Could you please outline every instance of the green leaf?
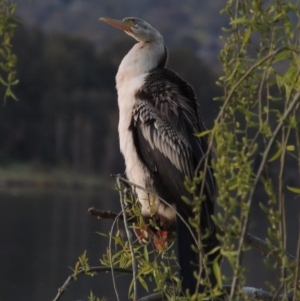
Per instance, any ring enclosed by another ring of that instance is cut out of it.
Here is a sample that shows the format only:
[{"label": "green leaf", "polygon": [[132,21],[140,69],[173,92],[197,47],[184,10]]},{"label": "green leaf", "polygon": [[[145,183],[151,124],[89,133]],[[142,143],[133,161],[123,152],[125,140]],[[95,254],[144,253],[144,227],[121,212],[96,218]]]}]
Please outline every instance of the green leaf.
[{"label": "green leaf", "polygon": [[146,291],[149,292],[149,290],[147,284],[143,278],[144,277],[139,277],[138,279],[141,284]]},{"label": "green leaf", "polygon": [[236,19],[231,21],[230,23],[231,25],[238,24],[247,24],[251,23],[251,20],[250,20],[246,18],[238,18]]},{"label": "green leaf", "polygon": [[0,75],[0,83],[5,86],[8,86],[8,84]]},{"label": "green leaf", "polygon": [[149,256],[148,252],[147,245],[144,245],[144,256],[145,260],[149,262]]},{"label": "green leaf", "polygon": [[289,49],[285,49],[287,50],[284,50],[277,55],[274,60],[273,63],[277,63],[276,62],[284,60],[289,59],[289,58],[291,51]]},{"label": "green leaf", "polygon": [[298,124],[297,125],[297,120],[295,116],[290,116],[289,119],[289,125],[294,129],[296,129]]},{"label": "green leaf", "polygon": [[202,137],[210,133],[212,131],[210,130],[205,130],[207,131],[202,131],[204,132],[193,134],[197,137]]},{"label": "green leaf", "polygon": [[295,150],[295,146],[293,145],[287,145],[286,148],[287,151],[294,151]]},{"label": "green leaf", "polygon": [[248,43],[251,33],[252,32],[251,27],[247,27],[249,28],[246,30],[244,38],[242,43],[242,47],[243,47]]},{"label": "green leaf", "polygon": [[282,152],[281,144],[278,142],[277,141],[278,146],[278,150],[277,151],[268,161],[268,162],[272,162],[279,158]]},{"label": "green leaf", "polygon": [[219,260],[217,259],[213,261],[213,272],[215,276],[219,290],[220,289],[222,288],[222,279],[220,267],[219,262]]},{"label": "green leaf", "polygon": [[295,187],[287,186],[287,189],[292,192],[296,194],[299,194],[300,196],[300,187]]},{"label": "green leaf", "polygon": [[9,96],[13,98],[13,99],[17,101],[18,99],[14,93],[12,91],[9,85],[5,93],[5,97],[9,97]]}]

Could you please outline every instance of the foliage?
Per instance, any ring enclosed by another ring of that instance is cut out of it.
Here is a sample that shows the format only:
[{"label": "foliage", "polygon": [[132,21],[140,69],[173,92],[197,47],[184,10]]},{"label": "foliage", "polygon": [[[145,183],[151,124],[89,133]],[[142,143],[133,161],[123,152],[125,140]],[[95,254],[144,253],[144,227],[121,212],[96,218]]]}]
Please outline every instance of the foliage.
[{"label": "foliage", "polygon": [[[300,164],[299,124],[300,120],[299,75],[300,71],[299,56],[300,47],[299,42],[300,17],[299,1],[243,1],[229,1],[222,12],[228,14],[230,19],[230,26],[224,29],[224,47],[219,56],[225,73],[217,83],[223,88],[223,96],[217,99],[222,106],[212,133],[215,142],[217,156],[214,165],[219,191],[217,202],[224,210],[215,217],[216,224],[227,232],[219,238],[222,243],[222,254],[229,261],[232,271],[232,276],[223,279],[231,283],[230,300],[242,300],[242,287],[246,284],[245,271],[242,263],[243,255],[245,251],[244,238],[249,225],[251,208],[256,199],[259,182],[263,185],[264,192],[259,192],[267,201],[260,204],[269,221],[267,241],[273,249],[280,250],[281,261],[278,265],[266,260],[272,268],[279,271],[279,285],[269,286],[274,295],[278,290],[284,293],[283,300],[289,290],[293,290],[295,299],[299,299],[299,292],[296,288],[299,277],[295,264],[287,261],[286,246],[287,236],[286,227],[285,204],[291,196],[287,192],[285,175],[293,172],[295,181],[299,186]],[[254,159],[259,161],[258,167],[255,171]],[[293,252],[297,255],[297,248],[295,244]],[[276,174],[271,173],[275,168]]]},{"label": "foliage", "polygon": [[[155,220],[150,218],[146,223],[141,216],[141,206],[132,195],[126,197],[127,211],[130,217],[129,219],[134,218],[138,219],[138,223],[130,227],[140,231],[144,231],[145,236],[149,236],[146,230],[149,226],[153,231],[152,239],[143,240],[142,245],[137,239],[133,242],[134,250],[134,256],[138,266],[137,280],[144,289],[149,292],[151,284],[153,292],[158,292],[165,295],[168,300],[173,300],[180,288],[180,279],[176,271],[177,263],[175,253],[171,248],[173,245],[170,240],[165,244],[164,238],[160,237],[157,231],[160,229]],[[124,230],[119,228],[115,232],[113,224],[112,231],[108,236],[110,239],[106,255],[105,253],[100,261],[103,266],[112,267],[128,268],[132,266],[132,255],[130,249],[129,242],[124,235]],[[134,278],[129,288],[129,296],[132,300],[134,295],[133,288]],[[161,246],[158,252],[158,245]]]},{"label": "foliage", "polygon": [[[297,256],[293,261],[287,252],[287,242],[288,236],[285,206],[291,197],[290,193],[299,194],[299,186],[295,185],[287,185],[285,174],[292,173],[295,181],[299,185],[300,175],[300,89],[299,82],[300,66],[299,61],[300,41],[299,37],[300,21],[299,2],[292,3],[281,0],[275,0],[263,3],[258,0],[250,1],[229,0],[223,12],[228,14],[230,21],[229,27],[224,29],[224,47],[219,56],[224,69],[224,74],[217,83],[223,90],[223,96],[215,99],[221,103],[221,108],[212,129],[197,135],[210,137],[210,150],[215,145],[215,158],[213,163],[218,189],[217,203],[221,209],[214,217],[215,223],[220,230],[221,254],[232,270],[227,275],[220,270],[217,260],[213,265],[213,272],[219,281],[213,289],[207,281],[199,278],[200,283],[207,286],[208,290],[200,294],[182,296],[180,292],[180,281],[176,273],[176,258],[171,248],[154,249],[149,239],[144,245],[136,241],[130,246],[130,237],[125,238],[121,228],[114,232],[115,221],[109,236],[109,247],[101,260],[102,265],[111,269],[132,267],[135,260],[139,266],[132,281],[138,281],[148,294],[149,282],[154,281],[154,291],[159,293],[157,299],[178,300],[218,300],[223,299],[222,295],[227,294],[228,300],[250,300],[244,288],[247,281],[245,268],[243,264],[243,256],[247,250],[245,239],[249,226],[251,210],[258,196],[267,200],[259,202],[268,222],[265,240],[271,255],[276,253],[277,261],[272,261],[269,257],[265,257],[265,266],[277,272],[278,279],[276,283],[267,282],[271,294],[267,296],[267,300],[300,300],[299,271],[300,241],[294,243],[293,252]],[[195,196],[192,200],[184,199],[193,209],[195,216],[189,220],[190,226],[196,229],[195,251],[202,253],[202,234],[197,230],[203,197],[195,194],[196,187],[203,185],[205,174],[201,171],[193,180],[186,179],[186,188]],[[159,230],[159,226],[150,218],[146,225],[141,218],[140,207],[130,193],[126,198],[128,214],[138,221],[140,232],[149,227],[154,230]],[[135,300],[136,292],[132,293],[133,283],[129,289],[129,297]],[[230,290],[225,290],[222,286],[222,281],[230,283]],[[84,255],[83,269],[88,264]],[[154,243],[158,232],[153,230]],[[203,264],[205,269],[207,260],[204,256]],[[259,298],[258,294],[254,292],[254,298]],[[116,296],[119,301],[117,289]]]},{"label": "foliage", "polygon": [[[212,129],[202,134],[210,136],[210,148],[214,145],[216,154],[213,165],[218,186],[217,204],[222,209],[213,217],[220,231],[221,254],[232,270],[224,275],[215,264],[214,272],[218,277],[218,286],[210,291],[203,294],[188,295],[184,297],[178,297],[179,287],[168,285],[166,276],[176,275],[172,266],[167,266],[162,262],[157,263],[158,258],[170,258],[171,250],[153,251],[149,252],[145,245],[134,244],[135,257],[138,262],[138,280],[148,293],[149,289],[144,277],[148,276],[155,281],[155,291],[163,292],[168,300],[208,300],[219,298],[224,292],[221,286],[221,280],[230,284],[228,300],[250,300],[243,289],[247,281],[245,268],[243,264],[244,253],[249,249],[245,244],[245,235],[249,228],[251,210],[257,197],[261,198],[260,207],[269,223],[265,239],[272,254],[279,254],[279,259],[276,263],[267,257],[265,261],[266,266],[278,273],[278,280],[275,284],[267,281],[263,285],[267,285],[271,294],[279,300],[299,300],[300,292],[298,288],[299,278],[298,264],[299,258],[299,241],[293,244],[293,253],[298,255],[294,262],[287,254],[287,235],[285,205],[292,197],[291,193],[299,194],[300,164],[300,92],[299,79],[300,67],[299,60],[300,42],[299,38],[300,20],[299,2],[290,2],[279,0],[263,3],[259,0],[249,1],[228,1],[222,13],[226,13],[230,20],[229,27],[225,28],[223,37],[224,47],[220,54],[224,74],[217,83],[223,90],[223,96],[215,99],[222,105]],[[110,234],[115,243],[115,249],[110,248],[101,262],[108,266],[131,266],[133,257],[129,252],[128,243],[118,231],[116,235]],[[201,202],[205,200],[195,194],[194,200],[186,200],[194,209],[195,217],[189,221],[192,227],[199,224]],[[204,175],[200,173],[195,179],[186,182],[186,188],[193,192],[196,186],[201,184]],[[293,173],[293,186],[287,185],[285,174]],[[197,233],[198,252],[201,252],[201,236]]]},{"label": "foliage", "polygon": [[16,71],[16,65],[17,57],[13,52],[11,39],[13,37],[16,26],[15,22],[11,21],[13,16],[16,8],[16,4],[12,4],[9,0],[0,0],[0,35],[1,39],[0,54],[0,83],[5,86],[4,99],[5,104],[7,97],[11,97],[17,99],[15,95],[12,90],[12,87],[18,83]]}]

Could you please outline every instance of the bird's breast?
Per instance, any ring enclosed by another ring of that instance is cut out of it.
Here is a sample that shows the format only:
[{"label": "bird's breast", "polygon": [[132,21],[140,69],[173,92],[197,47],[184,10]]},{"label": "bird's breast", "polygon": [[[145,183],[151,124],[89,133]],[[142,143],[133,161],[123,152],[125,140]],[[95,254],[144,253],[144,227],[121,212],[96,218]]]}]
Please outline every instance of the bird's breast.
[{"label": "bird's breast", "polygon": [[[151,186],[151,178],[148,170],[140,160],[130,127],[132,120],[133,107],[136,101],[135,93],[143,85],[145,76],[132,77],[128,76],[119,70],[116,78],[118,95],[119,115],[119,127],[118,125],[120,148],[125,160],[126,170],[126,174],[129,180],[138,185],[144,187]],[[148,194],[137,188],[137,194],[143,208],[143,214],[148,215],[149,202],[152,202],[151,198]]]},{"label": "bird's breast", "polygon": [[[119,72],[118,73],[116,78],[117,82],[118,100],[119,110],[119,127],[118,125],[120,148],[125,160],[126,170],[126,175],[130,181],[156,194],[156,192],[151,172],[144,164],[139,157],[137,147],[140,147],[135,144],[132,131],[130,127],[132,123],[133,113],[133,107],[137,101],[136,96],[137,91],[143,86],[146,74],[131,78]],[[142,215],[149,216],[155,214],[155,213],[164,218],[170,221],[175,219],[175,212],[173,208],[167,207],[160,202],[153,194],[150,194],[141,189],[136,189],[137,196],[142,206]]]}]

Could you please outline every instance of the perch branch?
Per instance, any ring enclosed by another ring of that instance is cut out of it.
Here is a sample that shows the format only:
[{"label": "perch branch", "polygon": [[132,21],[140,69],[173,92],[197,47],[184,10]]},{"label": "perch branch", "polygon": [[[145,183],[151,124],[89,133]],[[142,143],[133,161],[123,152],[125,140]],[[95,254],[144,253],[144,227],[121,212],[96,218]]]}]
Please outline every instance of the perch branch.
[{"label": "perch branch", "polygon": [[121,215],[117,213],[110,211],[102,211],[97,209],[93,207],[92,207],[88,209],[88,213],[93,216],[97,217],[99,219],[110,219],[115,220],[117,217],[119,220],[123,220],[123,216],[121,213]]},{"label": "perch branch", "polygon": [[[129,180],[126,179],[121,177],[118,175],[114,175],[112,174],[111,176],[120,180],[127,188],[134,187],[144,191],[145,192],[157,198],[163,203],[167,206],[174,209],[169,203],[162,198],[150,191],[146,189],[141,186],[129,181]],[[189,231],[196,245],[197,247],[198,245],[198,241],[195,236],[189,224],[187,223],[179,212],[175,210],[176,214],[177,217],[180,218]],[[128,186],[129,185],[131,186]]]},{"label": "perch branch", "polygon": [[[263,254],[264,256],[274,258],[277,262],[281,262],[281,258],[277,252],[272,250],[265,241],[249,233],[246,233],[245,238],[245,244],[257,250]],[[100,219],[100,218],[105,219],[111,219],[113,220],[117,218],[120,220],[124,220],[123,215],[118,215],[120,214],[110,211],[103,211],[96,209],[93,207],[89,209],[88,208],[88,213]],[[295,257],[288,253],[286,253],[287,258],[292,262],[297,262],[297,259]],[[135,223],[138,221],[136,217],[131,215],[127,222]],[[172,232],[176,232],[176,227],[177,226],[173,225],[167,229],[161,229],[164,230],[168,230]],[[147,217],[143,217],[146,223],[152,218]],[[221,231],[220,232],[222,235]]]},{"label": "perch branch", "polygon": [[[122,214],[119,214],[115,212],[109,211],[103,211],[92,207],[88,209],[88,214],[89,214],[98,218],[96,219],[109,219],[113,220],[117,219],[123,221],[124,221],[124,218]],[[171,232],[175,232],[176,230],[176,225],[174,224],[175,225],[168,226],[160,225],[160,230],[167,230]],[[127,219],[128,222],[133,223],[139,223],[139,221],[137,217],[129,214],[129,215]],[[147,225],[152,218],[153,217],[147,217],[143,216],[143,220],[144,220]]]},{"label": "perch branch", "polygon": [[129,230],[126,211],[125,205],[126,205],[121,183],[121,177],[119,176],[118,175],[116,179],[120,196],[120,201],[124,219],[123,218],[128,241],[131,254],[132,258],[133,278],[134,297],[134,301],[138,299],[137,292],[137,265],[135,255],[133,248],[132,236]]}]

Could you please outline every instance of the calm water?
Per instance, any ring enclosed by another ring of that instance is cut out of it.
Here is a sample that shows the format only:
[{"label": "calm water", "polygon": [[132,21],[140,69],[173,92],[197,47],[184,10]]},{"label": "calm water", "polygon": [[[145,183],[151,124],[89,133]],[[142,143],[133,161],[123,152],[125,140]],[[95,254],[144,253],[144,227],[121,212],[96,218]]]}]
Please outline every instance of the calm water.
[{"label": "calm water", "polygon": [[[99,265],[99,259],[105,251],[109,241],[95,232],[109,232],[112,221],[95,219],[87,214],[87,208],[94,207],[105,210],[119,211],[119,204],[118,193],[109,187],[108,193],[101,194],[50,192],[0,192],[0,300],[13,301],[52,300],[60,287],[71,273],[70,267],[74,267],[78,257],[87,249],[90,260],[90,265]],[[83,276],[76,282],[71,285],[61,300],[88,300],[88,296],[91,289],[99,298],[105,296],[110,300],[116,300],[112,287],[111,274],[103,274],[90,278]],[[265,288],[264,282],[273,280],[276,284],[276,275],[264,268],[263,257],[255,250],[248,253],[245,259],[248,272],[247,285]],[[299,199],[291,198],[286,202],[287,208],[287,226],[289,251],[295,255],[295,248],[299,233]],[[250,225],[250,232],[262,238],[266,236],[266,216],[260,211],[258,203],[253,207],[252,221]],[[127,300],[127,288],[131,276],[119,276],[117,281],[121,296],[121,300]],[[224,274],[227,270],[225,262],[222,268]]]},{"label": "calm water", "polygon": [[[104,196],[84,193],[39,192],[24,192],[14,193],[0,192],[0,300],[26,301],[33,300],[51,301],[56,294],[58,287],[64,283],[71,271],[68,267],[74,267],[79,255],[87,250],[91,265],[99,265],[99,259],[105,251],[108,241],[94,232],[108,232],[111,226],[111,221],[101,221],[89,216],[86,212],[88,208],[94,206],[100,209],[107,209],[118,210],[119,206],[118,195],[112,188],[110,198]],[[71,285],[61,300],[87,300],[91,289],[99,297],[105,296],[114,298],[110,274],[104,274],[91,278],[84,276]],[[126,277],[126,275],[118,278],[121,291]],[[123,295],[127,297],[127,292]]]}]

